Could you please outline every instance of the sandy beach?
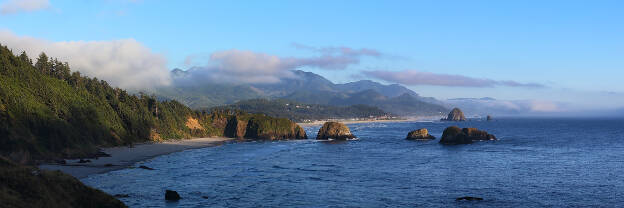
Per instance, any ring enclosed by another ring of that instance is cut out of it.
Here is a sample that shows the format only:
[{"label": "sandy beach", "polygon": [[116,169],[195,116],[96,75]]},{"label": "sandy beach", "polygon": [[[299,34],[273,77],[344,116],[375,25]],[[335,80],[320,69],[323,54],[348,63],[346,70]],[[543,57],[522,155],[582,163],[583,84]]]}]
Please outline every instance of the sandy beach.
[{"label": "sandy beach", "polygon": [[[440,117],[438,116],[432,116],[430,117],[412,117],[404,119],[388,120],[332,120],[330,121],[339,122],[345,124],[369,123],[396,123],[405,122],[426,121],[439,121]],[[323,120],[321,121],[317,121],[305,123],[296,123],[299,125],[303,127],[308,126],[320,126],[327,122],[331,120]]]},{"label": "sandy beach", "polygon": [[39,166],[39,168],[49,170],[59,170],[80,179],[88,176],[92,174],[104,173],[110,171],[123,169],[131,166],[138,162],[150,159],[158,156],[186,150],[220,145],[225,142],[233,140],[232,138],[216,137],[211,138],[200,138],[175,141],[170,141],[159,143],[153,143],[137,144],[132,147],[121,147],[103,148],[104,152],[111,155],[110,157],[101,157],[97,159],[88,159],[92,161],[88,163],[78,163],[78,160],[67,160],[67,164],[62,165],[58,164],[44,164]]}]

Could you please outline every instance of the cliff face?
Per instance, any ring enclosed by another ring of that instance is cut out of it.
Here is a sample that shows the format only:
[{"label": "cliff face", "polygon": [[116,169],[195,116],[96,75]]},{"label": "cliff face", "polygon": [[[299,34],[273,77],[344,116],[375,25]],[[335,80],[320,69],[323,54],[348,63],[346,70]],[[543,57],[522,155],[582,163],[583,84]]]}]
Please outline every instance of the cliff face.
[{"label": "cliff face", "polygon": [[326,122],[319,130],[319,131],[316,138],[318,140],[326,140],[331,139],[340,140],[344,140],[356,138],[350,131],[350,129],[345,125],[341,123],[335,122]]},{"label": "cliff face", "polygon": [[4,158],[0,157],[0,200],[2,203],[2,207],[100,207],[126,207],[122,202],[107,194],[99,190],[87,186],[75,178],[59,171],[46,171],[31,167],[17,165]]},{"label": "cliff face", "polygon": [[301,139],[307,139],[307,135],[301,126],[287,119],[281,118],[274,118],[258,114],[244,114],[242,115],[235,116],[229,120],[228,124],[225,129],[225,136],[237,138],[242,138],[264,140],[278,140]]},{"label": "cliff face", "polygon": [[448,115],[446,119],[442,119],[444,120],[449,121],[465,121],[466,119],[463,112],[458,108],[454,108]]}]

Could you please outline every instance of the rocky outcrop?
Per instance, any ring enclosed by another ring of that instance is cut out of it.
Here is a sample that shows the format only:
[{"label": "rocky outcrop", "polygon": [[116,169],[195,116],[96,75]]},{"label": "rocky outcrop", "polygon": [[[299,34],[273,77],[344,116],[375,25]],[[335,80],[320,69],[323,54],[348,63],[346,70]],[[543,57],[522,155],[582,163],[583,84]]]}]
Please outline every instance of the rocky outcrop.
[{"label": "rocky outcrop", "polygon": [[171,190],[166,190],[165,196],[165,200],[172,201],[177,201],[181,199],[180,195],[175,191]]},{"label": "rocky outcrop", "polygon": [[469,144],[475,141],[497,140],[495,136],[487,133],[486,131],[479,130],[475,128],[465,128],[461,129],[456,126],[452,126],[445,129],[443,133],[441,140],[440,138],[440,143],[447,144]]},{"label": "rocky outcrop", "polygon": [[493,119],[491,115],[487,115],[486,120],[488,121],[492,121]]},{"label": "rocky outcrop", "polygon": [[33,167],[18,165],[4,158],[0,157],[0,207],[126,207],[121,201],[106,193],[96,189],[87,186],[77,179],[59,171],[49,171],[43,170]]},{"label": "rocky outcrop", "polygon": [[448,114],[447,118],[440,120],[447,121],[465,121],[466,119],[463,112],[458,108],[455,108]]},{"label": "rocky outcrop", "polygon": [[339,140],[345,140],[357,138],[350,132],[350,129],[345,125],[341,123],[335,122],[326,122],[319,130],[316,139],[319,140],[326,140],[330,139]]},{"label": "rocky outcrop", "polygon": [[428,133],[428,130],[425,128],[421,128],[423,129],[420,129],[409,132],[406,138],[408,140],[432,140],[436,138]]},{"label": "rocky outcrop", "polygon": [[263,140],[278,140],[301,139],[307,139],[306,131],[296,123],[284,118],[275,118],[257,114],[247,114],[243,115],[235,116],[228,121],[224,134],[228,137]]}]

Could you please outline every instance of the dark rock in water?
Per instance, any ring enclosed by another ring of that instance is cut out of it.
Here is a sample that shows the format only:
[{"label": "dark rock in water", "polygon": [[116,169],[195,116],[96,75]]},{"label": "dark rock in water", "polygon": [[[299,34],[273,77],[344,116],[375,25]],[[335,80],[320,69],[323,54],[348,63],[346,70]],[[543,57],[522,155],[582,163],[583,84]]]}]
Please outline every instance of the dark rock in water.
[{"label": "dark rock in water", "polygon": [[461,197],[456,199],[456,201],[460,201],[464,200],[471,201],[480,201],[484,199],[479,197],[474,197],[466,196],[465,197]]},{"label": "dark rock in water", "polygon": [[117,194],[113,195],[115,198],[127,198],[130,196],[127,194]]},{"label": "dark rock in water", "polygon": [[61,159],[56,161],[58,164],[66,164],[66,161],[64,159]]},{"label": "dark rock in water", "polygon": [[319,140],[326,140],[330,139],[341,140],[346,140],[356,138],[352,133],[351,135],[350,129],[345,125],[341,123],[335,122],[326,122],[319,130],[316,139]]},{"label": "dark rock in water", "polygon": [[497,140],[495,136],[487,133],[486,131],[479,130],[475,128],[465,128],[461,129],[456,126],[452,126],[445,129],[443,133],[441,140],[440,138],[440,143],[447,144],[469,144],[475,141],[493,140]]},{"label": "dark rock in water", "polygon": [[83,159],[81,159],[77,162],[80,163],[89,163],[92,161],[87,159],[85,159],[87,160]]},{"label": "dark rock in water", "polygon": [[492,116],[488,115],[487,114],[486,120],[489,121],[493,120]]},{"label": "dark rock in water", "polygon": [[203,199],[209,199],[209,196],[202,196]]},{"label": "dark rock in water", "polygon": [[107,167],[111,167],[115,165],[112,165],[114,164],[108,163],[103,166]]},{"label": "dark rock in water", "polygon": [[463,128],[462,131],[467,137],[469,139],[473,141],[482,141],[493,140],[497,140],[497,138],[493,135],[488,133],[488,132],[474,128]]},{"label": "dark rock in water", "polygon": [[420,129],[409,132],[406,138],[408,140],[432,140],[436,138],[428,133],[428,130],[425,128],[421,128],[423,129]]},{"label": "dark rock in water", "polygon": [[166,200],[171,201],[177,201],[181,199],[180,195],[175,191],[170,190],[166,190],[165,197]]},{"label": "dark rock in water", "polygon": [[139,167],[139,168],[149,170],[155,170],[155,169],[142,165],[140,166]]},{"label": "dark rock in water", "polygon": [[466,119],[462,111],[458,108],[454,108],[448,115],[446,119],[442,119],[440,120],[447,121],[465,121]]}]

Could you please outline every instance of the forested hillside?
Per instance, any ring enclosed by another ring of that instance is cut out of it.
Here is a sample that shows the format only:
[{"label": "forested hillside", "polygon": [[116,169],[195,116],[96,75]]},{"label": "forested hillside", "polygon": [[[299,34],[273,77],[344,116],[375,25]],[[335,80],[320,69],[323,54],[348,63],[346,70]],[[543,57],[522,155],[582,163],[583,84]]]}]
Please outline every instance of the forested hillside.
[{"label": "forested hillside", "polygon": [[[104,81],[83,76],[78,72],[70,72],[69,65],[41,54],[34,62],[24,53],[18,56],[5,46],[0,46],[0,154],[21,163],[65,157],[83,157],[96,153],[99,146],[107,146],[126,145],[137,142],[212,136],[223,136],[228,124],[236,115],[245,114],[240,112],[203,112],[195,111],[176,101],[158,101],[154,97],[141,94],[137,96],[130,94],[124,90],[112,87]],[[279,119],[250,115],[243,118],[261,120],[276,123]],[[295,135],[293,126],[292,132],[271,132],[275,134]]]},{"label": "forested hillside", "polygon": [[308,120],[338,119],[357,118],[382,117],[382,116],[391,116],[379,108],[365,105],[335,106],[312,104],[305,104],[282,99],[269,100],[267,99],[253,99],[249,100],[241,101],[233,104],[214,108],[217,109],[232,109],[241,110],[252,113],[262,113],[270,116],[277,117],[287,118],[297,122]]}]

